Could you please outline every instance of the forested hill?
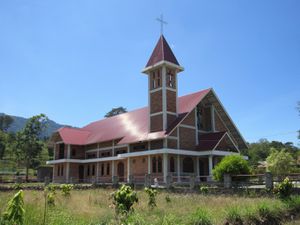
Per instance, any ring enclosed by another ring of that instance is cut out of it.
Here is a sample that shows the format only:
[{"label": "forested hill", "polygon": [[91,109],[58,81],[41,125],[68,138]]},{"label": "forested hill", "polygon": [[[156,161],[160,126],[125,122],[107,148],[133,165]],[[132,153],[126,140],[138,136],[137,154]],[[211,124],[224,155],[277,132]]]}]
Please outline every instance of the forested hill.
[{"label": "forested hill", "polygon": [[[10,132],[14,132],[14,133],[22,129],[25,125],[28,119],[27,118],[16,116],[10,115],[8,115],[12,117],[14,121],[13,122],[10,126],[8,130]],[[46,129],[42,134],[41,136],[43,137],[47,137],[51,136],[52,133],[63,126],[65,126],[60,124],[59,124],[51,120],[49,120],[48,125]],[[0,116],[4,115],[4,113],[0,113]]]}]

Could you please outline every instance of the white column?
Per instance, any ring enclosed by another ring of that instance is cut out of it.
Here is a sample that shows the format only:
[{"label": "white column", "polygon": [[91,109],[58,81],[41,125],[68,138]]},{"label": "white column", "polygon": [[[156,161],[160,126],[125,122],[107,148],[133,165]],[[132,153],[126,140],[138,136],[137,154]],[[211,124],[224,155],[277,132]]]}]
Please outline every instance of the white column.
[{"label": "white column", "polygon": [[57,144],[55,142],[54,147],[54,153],[53,158],[55,161],[56,157],[56,146]]},{"label": "white column", "polygon": [[114,164],[115,161],[112,160],[111,163],[112,161],[112,179],[113,179],[115,171],[115,164],[114,166],[115,162]]},{"label": "white column", "polygon": [[66,163],[66,183],[69,183],[69,175],[70,171],[69,173],[70,167],[70,163]]},{"label": "white column", "polygon": [[212,176],[213,162],[213,157],[211,154],[209,157],[209,176]]},{"label": "white column", "polygon": [[166,130],[167,128],[167,115],[166,110],[167,112],[167,107],[166,90],[166,68],[164,65],[162,68],[162,102],[163,118],[163,130]]},{"label": "white column", "polygon": [[177,174],[178,178],[177,181],[180,182],[181,180],[180,176],[181,174],[180,170],[181,172],[180,165],[180,155],[177,155]]},{"label": "white column", "polygon": [[212,104],[210,108],[211,110],[210,109],[211,113],[211,122],[212,132],[215,132],[215,116],[214,109],[214,105]]},{"label": "white column", "polygon": [[195,109],[195,129],[196,127],[195,132],[195,139],[196,141],[195,142],[197,146],[199,144],[198,133],[198,128],[197,113],[197,107],[195,107],[194,111]]},{"label": "white column", "polygon": [[69,143],[67,146],[67,159],[70,159],[71,151],[71,146]]},{"label": "white column", "polygon": [[129,182],[129,177],[131,173],[130,172],[130,159],[128,156],[127,161],[127,182]]},{"label": "white column", "polygon": [[151,158],[149,154],[148,157],[148,174],[151,174]]},{"label": "white column", "polygon": [[164,153],[166,154],[163,154],[163,171],[164,183],[168,182],[167,181],[168,169],[168,154]]}]

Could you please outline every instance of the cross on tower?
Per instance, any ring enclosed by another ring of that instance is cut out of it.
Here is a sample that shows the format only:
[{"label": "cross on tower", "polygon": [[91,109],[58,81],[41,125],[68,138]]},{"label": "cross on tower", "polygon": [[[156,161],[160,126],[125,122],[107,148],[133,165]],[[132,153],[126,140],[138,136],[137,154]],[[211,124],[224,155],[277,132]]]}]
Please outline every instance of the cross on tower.
[{"label": "cross on tower", "polygon": [[155,19],[161,23],[161,34],[163,34],[163,28],[164,24],[167,25],[167,22],[163,20],[163,14],[161,14],[160,18]]}]

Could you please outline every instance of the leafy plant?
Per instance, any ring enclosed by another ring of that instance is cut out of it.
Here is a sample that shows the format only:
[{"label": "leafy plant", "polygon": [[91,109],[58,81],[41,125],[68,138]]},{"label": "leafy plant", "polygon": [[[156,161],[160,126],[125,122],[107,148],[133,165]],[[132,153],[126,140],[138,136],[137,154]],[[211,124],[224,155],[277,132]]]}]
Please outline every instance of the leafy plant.
[{"label": "leafy plant", "polygon": [[224,157],[220,163],[216,165],[214,169],[213,170],[213,176],[215,180],[219,181],[223,181],[224,174],[236,175],[243,174],[249,174],[250,172],[250,168],[247,161],[244,159],[239,155],[230,155],[225,157]]},{"label": "leafy plant", "polygon": [[4,220],[8,222],[9,223],[13,223],[19,225],[25,224],[24,223],[24,217],[25,213],[24,204],[24,195],[22,190],[21,190],[19,191],[18,191],[8,203],[8,204],[3,216]]},{"label": "leafy plant", "polygon": [[241,213],[237,207],[232,207],[227,210],[226,219],[227,223],[225,224],[241,225],[243,225],[243,221],[242,218]]},{"label": "leafy plant", "polygon": [[73,185],[71,184],[62,184],[60,187],[64,196],[70,196],[70,193],[73,188]]},{"label": "leafy plant", "polygon": [[169,195],[166,195],[165,198],[166,202],[169,203],[171,202],[171,199]]},{"label": "leafy plant", "polygon": [[294,162],[294,160],[291,154],[284,149],[283,149],[280,151],[279,152],[274,149],[273,148],[271,154],[267,157],[266,162],[267,160],[267,168],[271,173],[275,175],[279,175],[286,174],[290,172],[293,166]]},{"label": "leafy plant", "polygon": [[200,191],[200,193],[204,194],[208,194],[209,190],[208,186],[204,185],[201,185],[199,189]]},{"label": "leafy plant", "polygon": [[51,192],[47,193],[47,204],[50,206],[54,206],[55,204],[55,193]]},{"label": "leafy plant", "polygon": [[192,215],[191,220],[191,224],[196,225],[212,225],[212,222],[209,215],[208,215],[207,211],[204,210],[200,208]]},{"label": "leafy plant", "polygon": [[279,198],[284,199],[290,198],[290,197],[292,193],[293,184],[292,183],[287,176],[283,181],[276,186],[274,190],[274,193],[278,195]]},{"label": "leafy plant", "polygon": [[148,205],[150,209],[152,209],[157,206],[156,203],[156,197],[158,193],[157,190],[150,188],[146,188],[144,189],[145,191],[148,195]]},{"label": "leafy plant", "polygon": [[133,191],[131,187],[126,185],[122,185],[118,190],[112,193],[113,203],[114,206],[117,214],[127,214],[134,209],[133,208],[134,203],[138,202],[137,192]]}]

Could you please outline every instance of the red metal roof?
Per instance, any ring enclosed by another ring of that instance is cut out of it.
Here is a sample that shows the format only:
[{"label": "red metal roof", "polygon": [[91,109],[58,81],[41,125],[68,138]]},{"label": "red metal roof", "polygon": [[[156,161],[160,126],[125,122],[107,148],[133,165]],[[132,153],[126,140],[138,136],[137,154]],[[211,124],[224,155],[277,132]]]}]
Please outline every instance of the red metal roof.
[{"label": "red metal roof", "polygon": [[[154,132],[150,133],[148,128],[149,124],[149,110],[147,106],[136,110],[108,118],[93,122],[82,128],[73,128],[65,127],[58,130],[59,133],[65,144],[83,145],[119,139],[121,139],[118,144],[125,144],[156,139],[160,139],[168,135],[168,131],[170,131],[171,127],[165,131]],[[180,123],[188,113],[192,111],[201,100],[208,94],[211,89],[207,89],[195,93],[184,96],[178,98],[178,119],[175,124],[171,124],[172,128],[176,127],[178,123]]]},{"label": "red metal roof", "polygon": [[156,45],[148,62],[146,66],[147,67],[152,66],[159,62],[163,61],[167,61],[175,64],[179,66],[179,64],[176,58],[166,40],[163,35],[161,35]]}]

